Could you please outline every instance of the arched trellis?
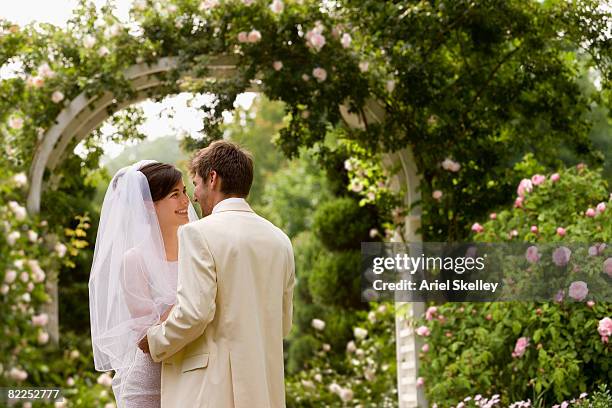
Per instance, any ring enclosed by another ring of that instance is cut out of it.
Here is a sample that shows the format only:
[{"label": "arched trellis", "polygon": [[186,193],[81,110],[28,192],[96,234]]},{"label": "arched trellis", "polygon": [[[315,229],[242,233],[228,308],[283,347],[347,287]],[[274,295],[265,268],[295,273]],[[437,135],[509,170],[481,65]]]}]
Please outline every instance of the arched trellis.
[{"label": "arched trellis", "polygon": [[[28,193],[27,206],[30,213],[40,213],[41,199],[45,187],[44,178],[46,171],[53,172],[69,152],[67,148],[84,139],[115,111],[119,110],[155,95],[165,84],[160,75],[171,71],[178,66],[178,58],[167,57],[150,64],[136,64],[125,70],[123,74],[134,92],[133,97],[127,100],[117,101],[112,92],[106,92],[101,95],[90,97],[83,92],[69,102],[57,117],[55,123],[45,134],[35,153],[29,172],[30,187]],[[400,408],[425,406],[425,399],[422,390],[417,389],[416,380],[418,371],[417,340],[411,327],[407,324],[410,316],[422,314],[424,308],[422,303],[403,304],[398,302],[398,306],[406,307],[407,313],[397,314],[396,321],[397,365],[397,387]],[[411,150],[405,149],[385,156],[384,164],[390,166],[400,163],[400,171],[393,177],[392,187],[398,191],[405,186],[404,202],[408,209],[419,199],[418,185],[419,180]],[[237,70],[236,59],[231,56],[215,56],[207,59],[207,76],[214,79],[230,78]],[[58,305],[57,282],[48,282],[48,292],[53,300],[46,306],[49,317],[49,330],[52,340],[57,341],[59,336],[58,327]],[[422,240],[416,232],[420,224],[420,213],[412,209],[406,218],[404,237],[396,236],[395,239],[411,242]],[[384,108],[374,100],[369,100],[362,111],[369,123],[384,121]],[[340,109],[343,118],[348,125],[355,128],[363,128],[364,124],[360,116],[350,113],[344,104]],[[249,91],[258,91],[257,85],[253,84]]]}]

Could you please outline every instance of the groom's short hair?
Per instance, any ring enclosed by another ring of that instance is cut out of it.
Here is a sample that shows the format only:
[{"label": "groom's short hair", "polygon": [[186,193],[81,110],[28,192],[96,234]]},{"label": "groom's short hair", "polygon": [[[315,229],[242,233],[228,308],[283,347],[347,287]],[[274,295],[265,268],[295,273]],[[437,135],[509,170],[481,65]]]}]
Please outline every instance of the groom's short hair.
[{"label": "groom's short hair", "polygon": [[219,140],[211,143],[209,146],[198,151],[190,163],[190,172],[192,176],[198,174],[204,181],[213,170],[218,174],[221,179],[221,192],[227,195],[238,195],[244,197],[248,196],[253,180],[253,161],[251,153],[234,143],[224,140]]}]

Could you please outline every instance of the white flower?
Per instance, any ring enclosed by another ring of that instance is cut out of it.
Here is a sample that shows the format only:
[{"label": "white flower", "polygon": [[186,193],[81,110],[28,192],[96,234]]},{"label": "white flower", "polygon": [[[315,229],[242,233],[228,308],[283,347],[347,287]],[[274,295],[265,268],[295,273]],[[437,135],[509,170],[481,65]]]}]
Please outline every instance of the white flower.
[{"label": "white flower", "polygon": [[121,24],[115,23],[105,29],[105,36],[108,37],[113,37],[117,36],[122,33],[123,28]]},{"label": "white flower", "polygon": [[105,46],[103,46],[99,49],[98,54],[99,56],[103,57],[110,54],[110,50]]},{"label": "white flower", "polygon": [[175,13],[178,9],[176,5],[172,4],[170,4],[169,6],[168,4],[167,11],[170,13]]},{"label": "white flower", "polygon": [[326,343],[322,345],[322,347],[323,351],[328,352],[331,350],[331,346],[328,344]]},{"label": "white flower", "polygon": [[134,3],[134,7],[136,10],[143,11],[145,10],[147,5],[146,0],[135,0]]},{"label": "white flower", "polygon": [[342,400],[346,402],[350,401],[352,400],[354,395],[352,390],[347,388],[342,388],[339,394],[339,395]]},{"label": "white flower", "polygon": [[316,380],[314,381],[321,382],[322,380],[322,375],[317,373],[312,377]]},{"label": "white flower", "polygon": [[349,48],[351,44],[352,40],[350,34],[346,33],[345,32],[342,36],[340,41],[343,48]]},{"label": "white flower", "polygon": [[83,45],[84,47],[89,49],[93,47],[96,43],[96,38],[93,36],[89,34],[83,38]]},{"label": "white flower", "polygon": [[313,382],[308,380],[303,379],[302,378],[301,383],[305,388],[314,389],[315,387],[314,383]]},{"label": "white flower", "polygon": [[24,381],[28,376],[27,372],[18,368],[14,367],[9,371],[9,376],[13,379],[17,381]]},{"label": "white flower", "polygon": [[395,80],[387,80],[386,83],[386,88],[387,92],[391,93],[394,91],[396,83],[395,84]]},{"label": "white flower", "polygon": [[252,31],[248,33],[248,42],[252,43],[256,43],[260,41],[262,37],[260,32],[257,30],[252,30]]},{"label": "white flower", "polygon": [[354,166],[353,165],[353,161],[350,159],[346,159],[344,163],[344,168],[348,171],[349,171],[353,170]]},{"label": "white flower", "polygon": [[79,351],[75,349],[70,352],[70,357],[71,359],[75,359],[79,357],[80,356],[80,352]]},{"label": "white flower", "polygon": [[55,252],[57,253],[60,258],[64,257],[67,251],[67,247],[63,244],[61,243],[57,243],[54,248]]},{"label": "white flower", "polygon": [[61,102],[64,98],[64,94],[60,91],[54,91],[51,98],[52,102],[57,103]]},{"label": "white flower", "polygon": [[342,389],[337,383],[333,383],[329,385],[328,388],[331,393],[338,394],[338,396]]},{"label": "white flower", "polygon": [[362,191],[363,191],[364,186],[361,182],[356,179],[352,179],[350,184],[349,187],[350,190],[358,193]]},{"label": "white flower", "polygon": [[22,187],[26,185],[28,181],[25,173],[21,172],[14,175],[12,178],[13,181],[17,187]]},{"label": "white flower", "polygon": [[29,272],[22,272],[19,277],[21,281],[25,283],[29,281],[30,277],[28,273]]},{"label": "white flower", "polygon": [[444,169],[453,172],[457,172],[460,170],[461,166],[460,164],[456,162],[449,158],[446,158],[441,164]]},{"label": "white flower", "polygon": [[10,246],[13,246],[17,240],[21,237],[21,234],[17,231],[12,231],[7,237],[7,241]]},{"label": "white flower", "polygon": [[68,377],[66,381],[66,384],[70,387],[74,386],[75,382],[73,378],[74,377]]},{"label": "white flower", "polygon": [[280,71],[283,67],[283,63],[280,61],[276,61],[273,63],[273,67],[276,71]]},{"label": "white flower", "polygon": [[348,353],[354,353],[357,348],[354,341],[352,341],[352,340],[348,342],[347,345],[346,349]]},{"label": "white flower", "polygon": [[317,330],[321,331],[324,330],[325,326],[326,325],[324,321],[319,319],[313,319],[311,323],[312,327]]},{"label": "white flower", "polygon": [[255,0],[243,0],[243,4],[246,4],[244,5],[249,6],[253,4]]},{"label": "white flower", "polygon": [[38,234],[34,231],[30,230],[28,232],[28,238],[32,243],[36,242],[38,238]]},{"label": "white flower", "polygon": [[270,6],[270,8],[274,14],[275,13],[278,14],[282,12],[284,8],[284,5],[282,1],[280,0],[274,0]]},{"label": "white flower", "polygon": [[355,327],[354,330],[354,337],[360,340],[364,339],[367,336],[368,332],[367,330],[359,327]]},{"label": "white flower", "polygon": [[24,293],[21,297],[24,302],[29,303],[31,301],[31,297],[29,293]]},{"label": "white flower", "polygon": [[377,319],[376,318],[376,313],[374,311],[370,311],[368,314],[368,319],[371,323],[375,323]]},{"label": "white flower", "polygon": [[325,69],[318,67],[316,68],[314,68],[312,73],[313,77],[317,79],[318,82],[322,82],[326,80],[327,76],[327,73]]},{"label": "white flower", "polygon": [[12,270],[7,270],[4,278],[4,282],[9,283],[9,284],[15,281],[17,275],[16,271]]},{"label": "white flower", "polygon": [[112,384],[112,377],[108,374],[110,373],[104,373],[100,375],[97,380],[97,383],[107,387],[110,387]]},{"label": "white flower", "polygon": [[359,348],[355,351],[355,353],[356,355],[361,358],[362,357],[366,354],[365,353],[363,349]]},{"label": "white flower", "polygon": [[49,334],[46,332],[43,331],[39,333],[37,339],[39,344],[43,345],[47,343],[49,339]]},{"label": "white flower", "polygon": [[379,231],[375,228],[372,228],[369,233],[369,236],[372,238],[374,238],[379,235]]},{"label": "white flower", "polygon": [[22,128],[24,123],[24,122],[22,118],[12,116],[9,120],[9,126],[13,129],[18,130]]},{"label": "white flower", "polygon": [[359,63],[359,68],[362,73],[364,73],[368,71],[369,69],[369,62],[365,61],[363,61]]},{"label": "white flower", "polygon": [[3,284],[0,288],[0,292],[2,295],[6,295],[9,291],[9,286],[5,284]]},{"label": "white flower", "polygon": [[219,1],[217,0],[205,0],[200,3],[199,9],[202,11],[213,9],[219,5]]},{"label": "white flower", "polygon": [[310,78],[309,75],[305,74],[302,75],[302,80],[306,82],[309,81]]}]

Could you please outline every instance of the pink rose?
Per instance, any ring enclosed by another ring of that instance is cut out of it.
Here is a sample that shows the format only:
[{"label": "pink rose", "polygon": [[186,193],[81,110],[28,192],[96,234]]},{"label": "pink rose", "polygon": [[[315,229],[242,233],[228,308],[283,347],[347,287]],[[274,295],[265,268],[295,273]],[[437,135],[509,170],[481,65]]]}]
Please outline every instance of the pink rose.
[{"label": "pink rose", "polygon": [[432,194],[432,198],[436,200],[440,200],[442,198],[443,194],[441,190],[434,190]]},{"label": "pink rose", "polygon": [[425,383],[425,381],[423,377],[418,377],[416,383],[417,387],[423,387]]},{"label": "pink rose", "polygon": [[529,247],[528,247],[525,255],[526,259],[531,263],[537,263],[540,259],[540,255],[536,246],[531,246]]},{"label": "pink rose", "polygon": [[578,301],[581,301],[585,299],[588,293],[588,288],[586,283],[582,281],[575,281],[570,284],[568,293],[570,297]]},{"label": "pink rose", "polygon": [[429,350],[429,346],[427,343],[423,345],[421,349],[422,352],[427,353]]},{"label": "pink rose", "polygon": [[474,223],[471,228],[471,230],[477,233],[480,233],[484,231],[484,227],[478,223]]},{"label": "pink rose", "polygon": [[421,336],[426,337],[430,335],[430,331],[428,327],[426,326],[420,326],[415,331],[417,335]]},{"label": "pink rose", "polygon": [[597,213],[601,213],[605,211],[606,209],[606,204],[604,202],[600,202],[596,207],[596,209]]},{"label": "pink rose", "polygon": [[538,227],[536,225],[532,225],[530,229],[531,232],[535,234],[539,233],[538,232]]},{"label": "pink rose", "polygon": [[44,313],[41,314],[32,316],[31,321],[33,326],[45,326],[48,322],[48,315]]},{"label": "pink rose", "polygon": [[531,180],[527,179],[522,179],[517,189],[517,193],[519,197],[524,197],[525,195],[533,190],[533,184]]},{"label": "pink rose", "polygon": [[435,315],[437,312],[437,307],[433,306],[430,306],[426,311],[425,316],[426,320],[430,321],[431,320],[435,317]]},{"label": "pink rose", "polygon": [[560,236],[562,237],[566,235],[566,229],[562,227],[558,227],[556,230],[556,233]]},{"label": "pink rose", "polygon": [[612,257],[610,257],[605,260],[603,264],[603,270],[608,276],[612,278]]},{"label": "pink rose", "polygon": [[591,300],[590,300],[586,302],[586,304],[589,308],[593,308],[593,307],[595,304],[595,302]]},{"label": "pink rose", "polygon": [[492,221],[493,220],[497,219],[497,214],[495,213],[491,213],[489,217]]},{"label": "pink rose", "polygon": [[239,32],[237,37],[238,41],[242,43],[246,43],[248,40],[248,35],[246,32],[242,31],[243,32]]},{"label": "pink rose", "polygon": [[317,52],[321,50],[326,43],[326,40],[324,36],[319,32],[313,32],[308,36],[308,40],[307,45],[315,49]]},{"label": "pink rose", "polygon": [[260,32],[257,30],[251,30],[253,31],[249,32],[247,39],[249,43],[256,43],[260,41],[262,37]]},{"label": "pink rose", "polygon": [[280,71],[283,67],[283,63],[280,61],[276,61],[273,63],[273,67],[276,71]]},{"label": "pink rose", "polygon": [[612,319],[608,317],[605,317],[599,321],[598,328],[598,333],[600,334],[602,342],[607,343],[608,343],[608,337],[612,336]]},{"label": "pink rose", "polygon": [[519,358],[524,355],[528,346],[529,346],[529,338],[527,337],[520,337],[517,341],[515,345],[515,348],[512,354],[512,357],[517,358]]},{"label": "pink rose", "polygon": [[596,214],[595,210],[593,208],[589,208],[585,211],[585,215],[588,217],[594,217]]},{"label": "pink rose", "polygon": [[535,185],[539,185],[543,183],[546,179],[546,177],[542,175],[537,174],[533,176],[532,176],[531,180],[534,186]]},{"label": "pink rose", "polygon": [[555,173],[550,176],[550,180],[553,182],[555,182],[559,181],[560,177],[559,173]]},{"label": "pink rose", "polygon": [[343,48],[349,48],[351,44],[352,40],[350,34],[346,33],[345,32],[342,36],[340,41]]},{"label": "pink rose", "polygon": [[556,249],[555,250],[552,255],[552,259],[554,263],[558,266],[564,266],[568,264],[571,256],[571,250],[568,248],[563,246]]},{"label": "pink rose", "polygon": [[518,197],[515,199],[514,206],[516,208],[522,208],[524,199],[523,197]]},{"label": "pink rose", "polygon": [[315,79],[317,79],[318,82],[322,82],[326,80],[327,78],[327,72],[325,69],[318,67],[316,68],[314,68],[312,74]]}]

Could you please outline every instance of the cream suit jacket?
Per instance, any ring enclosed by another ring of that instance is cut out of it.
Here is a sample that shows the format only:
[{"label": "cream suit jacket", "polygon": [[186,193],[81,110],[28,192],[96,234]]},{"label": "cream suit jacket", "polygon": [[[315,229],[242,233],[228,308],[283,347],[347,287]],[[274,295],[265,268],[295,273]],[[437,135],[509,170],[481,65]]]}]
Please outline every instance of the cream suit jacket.
[{"label": "cream suit jacket", "polygon": [[283,339],[290,331],[292,323],[292,299],[295,280],[293,248],[288,237],[270,222],[254,213],[246,201],[235,202],[221,201],[214,213],[198,221],[182,226],[179,230],[179,266],[176,304],[166,321],[149,329],[147,333],[152,360],[162,363],[161,396],[162,408],[197,408],[279,408],[285,406]]}]

